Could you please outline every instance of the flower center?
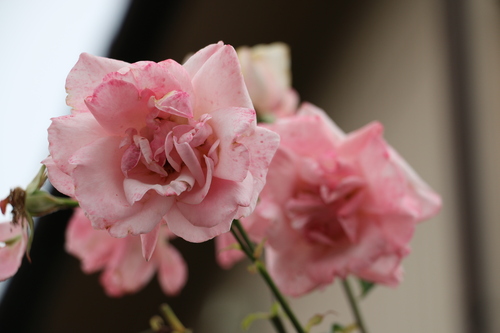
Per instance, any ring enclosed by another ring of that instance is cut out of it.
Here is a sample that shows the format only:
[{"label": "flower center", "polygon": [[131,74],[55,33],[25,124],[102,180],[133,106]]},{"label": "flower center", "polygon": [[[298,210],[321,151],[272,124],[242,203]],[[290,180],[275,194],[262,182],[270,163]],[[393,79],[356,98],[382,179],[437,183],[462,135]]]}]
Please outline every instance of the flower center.
[{"label": "flower center", "polygon": [[200,186],[204,186],[206,179],[206,163],[203,157],[215,154],[211,149],[216,140],[213,139],[213,132],[211,127],[208,123],[211,117],[207,114],[203,115],[197,121],[193,118],[187,94],[181,92],[173,91],[157,101],[153,95],[148,104],[151,110],[146,119],[146,126],[140,129],[130,128],[126,131],[126,135],[121,142],[120,148],[125,147],[121,162],[121,170],[126,178],[135,178],[147,183],[166,184],[177,178],[178,174],[182,172],[189,173]]},{"label": "flower center", "polygon": [[352,217],[358,213],[360,203],[364,194],[363,190],[364,183],[359,177],[345,174],[339,179],[339,175],[344,173],[336,167],[317,178],[323,182],[319,185],[304,181],[299,183],[299,190],[287,205],[287,214],[293,228],[300,231],[306,240],[315,244],[322,244],[326,246],[341,246],[349,242],[354,242],[356,238],[357,226],[350,225],[353,221]]}]

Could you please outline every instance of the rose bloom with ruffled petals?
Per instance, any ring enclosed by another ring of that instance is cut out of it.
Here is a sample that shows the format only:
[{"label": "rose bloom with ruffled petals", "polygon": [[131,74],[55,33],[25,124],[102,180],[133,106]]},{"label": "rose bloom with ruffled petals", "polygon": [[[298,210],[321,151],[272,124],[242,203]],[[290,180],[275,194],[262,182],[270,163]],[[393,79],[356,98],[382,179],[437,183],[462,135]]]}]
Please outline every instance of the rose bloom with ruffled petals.
[{"label": "rose bloom with ruffled petals", "polygon": [[437,213],[441,205],[440,197],[425,184],[397,153],[384,141],[382,124],[375,122],[346,135],[333,123],[323,111],[309,104],[304,104],[296,116],[281,119],[267,127],[280,134],[281,143],[269,170],[267,183],[261,195],[259,205],[265,205],[264,209],[256,208],[255,215],[268,222],[266,260],[270,273],[282,291],[288,295],[297,296],[332,283],[335,277],[345,278],[349,273],[366,280],[391,286],[397,285],[402,277],[401,261],[410,251],[409,243],[417,222],[430,218]]},{"label": "rose bloom with ruffled petals", "polygon": [[158,272],[158,279],[163,292],[168,295],[177,295],[185,284],[187,277],[187,267],[181,255],[169,242],[174,236],[166,226],[162,226],[158,235],[159,239],[154,252],[148,262],[144,259],[141,249],[141,239],[137,236],[130,236],[123,238],[113,238],[106,231],[93,229],[83,210],[78,208],[74,213],[66,230],[66,251],[81,259],[81,266],[83,271],[88,274],[103,270],[99,280],[109,296],[116,297],[136,292],[143,288],[152,278],[156,271]]},{"label": "rose bloom with ruffled petals", "polygon": [[27,244],[27,235],[23,228],[21,223],[14,224],[9,222],[2,222],[0,225],[0,281],[3,281],[13,276],[18,270],[21,265],[23,257],[25,253]]},{"label": "rose bloom with ruffled petals", "polygon": [[112,236],[123,237],[129,234],[141,234],[147,247],[145,255],[151,255],[160,225],[165,222],[173,233],[191,242],[205,241],[229,230],[233,219],[248,215],[253,211],[259,194],[265,182],[268,166],[279,143],[279,135],[256,125],[255,113],[244,82],[235,50],[230,46],[219,43],[204,47],[181,65],[174,61],[125,63],[120,61],[83,54],[67,78],[67,104],[73,108],[72,115],[54,118],[49,129],[50,156],[45,160],[50,181],[60,191],[77,199],[96,229],[108,229]]}]

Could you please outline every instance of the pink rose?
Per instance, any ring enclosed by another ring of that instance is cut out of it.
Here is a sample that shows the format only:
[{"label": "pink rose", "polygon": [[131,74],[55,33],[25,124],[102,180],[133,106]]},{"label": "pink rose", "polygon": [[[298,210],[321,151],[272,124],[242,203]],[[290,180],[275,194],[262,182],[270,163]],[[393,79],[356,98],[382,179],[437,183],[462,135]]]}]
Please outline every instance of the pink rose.
[{"label": "pink rose", "polygon": [[329,284],[337,277],[344,278],[350,273],[363,279],[392,286],[397,285],[401,279],[401,261],[410,251],[409,243],[412,237],[416,223],[436,215],[441,206],[440,197],[432,191],[385,141],[382,136],[382,125],[375,122],[346,135],[320,110],[306,103],[296,116],[281,119],[268,127],[281,135],[281,143],[269,170],[267,184],[261,195],[260,203],[280,208],[274,210],[274,217],[268,231],[266,260],[271,274],[282,291],[288,295],[297,296]]},{"label": "pink rose", "polygon": [[170,295],[177,294],[185,284],[187,277],[187,268],[181,254],[168,242],[173,236],[165,225],[161,227],[158,234],[159,240],[156,249],[148,262],[143,258],[141,247],[141,239],[137,236],[130,236],[123,238],[114,238],[104,231],[100,230],[94,230],[82,209],[76,209],[66,231],[66,250],[81,260],[82,270],[88,274],[103,270],[100,279],[106,293],[110,296],[117,297],[138,291],[146,285],[157,271],[160,285],[165,294]]},{"label": "pink rose", "polygon": [[22,259],[26,250],[27,240],[27,236],[22,227],[22,223],[15,224],[8,222],[6,223],[0,223],[0,281],[4,281],[14,275],[18,270],[21,265]]},{"label": "pink rose", "polygon": [[280,141],[278,135],[266,129],[256,126],[255,112],[247,92],[236,53],[232,47],[218,43],[202,49],[181,65],[172,60],[129,64],[119,61],[83,54],[67,78],[67,103],[73,108],[72,115],[54,118],[49,129],[50,156],[43,162],[47,166],[50,181],[58,190],[77,199],[96,229],[108,229],[112,236],[123,237],[129,234],[145,234],[146,253],[151,253],[157,238],[151,231],[163,222],[175,234],[189,241],[202,242],[229,230],[233,219],[248,215],[253,211],[259,194],[265,183],[268,166]]},{"label": "pink rose", "polygon": [[291,115],[296,112],[299,100],[297,92],[291,88],[290,51],[287,45],[283,43],[276,42],[271,44],[262,44],[251,47],[239,47],[237,51],[241,64],[243,74],[250,96],[259,116],[271,121],[275,118]]}]

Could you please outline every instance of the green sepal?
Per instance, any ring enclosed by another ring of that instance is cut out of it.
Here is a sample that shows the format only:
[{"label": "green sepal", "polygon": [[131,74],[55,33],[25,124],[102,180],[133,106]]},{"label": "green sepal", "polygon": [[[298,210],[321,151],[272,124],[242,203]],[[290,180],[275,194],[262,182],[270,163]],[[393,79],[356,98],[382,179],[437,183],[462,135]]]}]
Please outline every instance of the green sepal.
[{"label": "green sepal", "polygon": [[43,185],[47,179],[46,165],[42,165],[37,174],[34,178],[26,188],[26,193],[29,195],[40,189]]}]

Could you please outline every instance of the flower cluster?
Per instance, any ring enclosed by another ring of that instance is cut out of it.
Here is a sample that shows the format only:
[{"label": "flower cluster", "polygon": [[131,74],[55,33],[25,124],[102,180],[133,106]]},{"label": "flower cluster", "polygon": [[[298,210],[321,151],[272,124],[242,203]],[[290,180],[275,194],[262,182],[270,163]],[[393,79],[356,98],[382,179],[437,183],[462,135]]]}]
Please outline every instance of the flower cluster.
[{"label": "flower cluster", "polygon": [[[71,115],[54,118],[48,131],[50,156],[44,160],[51,183],[61,192],[77,200],[81,208],[76,211],[67,230],[67,250],[82,260],[82,270],[88,273],[104,270],[100,280],[110,297],[138,291],[157,273],[165,294],[177,294],[187,279],[187,268],[181,255],[168,241],[177,236],[191,242],[202,242],[216,237],[219,263],[226,268],[242,257],[242,253],[230,245],[236,241],[229,232],[233,219],[239,219],[253,241],[263,244],[267,268],[281,291],[288,295],[299,296],[350,275],[372,282],[394,286],[402,279],[401,261],[410,253],[409,244],[416,224],[435,215],[441,207],[440,197],[425,183],[384,139],[382,124],[374,122],[347,135],[320,109],[309,103],[298,104],[299,97],[291,85],[289,49],[282,43],[237,49],[219,42],[194,53],[183,65],[173,61],[130,63],[83,54],[69,74],[66,86]],[[1,270],[0,279],[12,275],[17,269],[25,238],[18,228],[0,224],[0,257],[15,257],[10,267]],[[257,124],[257,118],[267,122]]]}]

